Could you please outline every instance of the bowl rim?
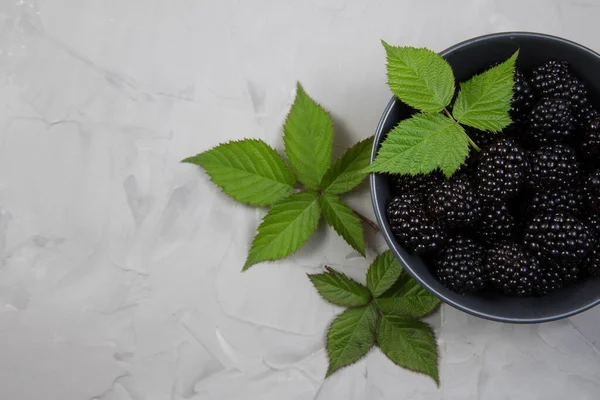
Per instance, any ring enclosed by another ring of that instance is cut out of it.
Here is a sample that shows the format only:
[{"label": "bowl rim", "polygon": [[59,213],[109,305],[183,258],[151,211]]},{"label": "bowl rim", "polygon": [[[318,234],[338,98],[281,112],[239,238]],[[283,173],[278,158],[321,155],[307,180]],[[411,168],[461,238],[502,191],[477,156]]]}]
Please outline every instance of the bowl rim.
[{"label": "bowl rim", "polygon": [[[483,312],[453,300],[424,281],[412,268],[396,248],[400,246],[396,241],[393,234],[383,222],[385,217],[379,210],[377,206],[381,201],[375,188],[376,182],[376,174],[371,174],[369,178],[372,204],[377,222],[381,228],[381,232],[390,249],[398,260],[402,263],[404,269],[421,285],[445,303],[467,313],[484,319],[501,322],[517,324],[526,324],[550,322],[570,317],[590,309],[600,304],[600,298],[590,303],[572,310],[558,314],[544,317],[532,318],[514,318]],[[482,35],[465,40],[438,53],[443,57],[472,44],[492,39],[505,37],[512,38],[516,37],[541,38],[560,42],[575,47],[600,59],[600,54],[576,42],[556,36],[534,32],[520,31],[509,31]],[[398,100],[393,94],[379,121],[375,132],[373,146],[371,151],[370,162],[374,161],[380,146],[383,129],[391,111]]]}]

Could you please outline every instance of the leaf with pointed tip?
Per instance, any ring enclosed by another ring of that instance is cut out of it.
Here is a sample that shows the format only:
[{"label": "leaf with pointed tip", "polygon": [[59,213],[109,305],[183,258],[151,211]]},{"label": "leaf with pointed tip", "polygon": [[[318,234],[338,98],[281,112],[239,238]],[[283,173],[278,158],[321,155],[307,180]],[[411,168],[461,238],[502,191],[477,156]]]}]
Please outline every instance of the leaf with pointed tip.
[{"label": "leaf with pointed tip", "polygon": [[324,193],[320,198],[320,206],[323,214],[328,223],[344,240],[364,257],[365,255],[365,245],[363,231],[363,227],[358,216],[349,208],[336,196],[332,194]]},{"label": "leaf with pointed tip", "polygon": [[379,297],[391,287],[398,279],[403,270],[400,263],[396,258],[391,251],[387,250],[376,258],[369,268],[367,274],[367,286],[374,297]]},{"label": "leaf with pointed tip", "polygon": [[439,387],[438,356],[438,352],[436,340],[432,329],[426,324],[410,316],[393,316],[385,315],[380,318],[376,333],[378,345],[385,355],[393,362],[401,367],[417,372],[428,375],[433,378]]},{"label": "leaf with pointed tip", "polygon": [[221,188],[223,192],[240,202],[260,206],[272,204],[288,196],[292,193],[296,180],[293,174],[279,154],[262,140],[247,139],[221,144],[214,148],[192,157],[186,158],[182,162],[195,164],[203,168],[210,177],[213,182]]},{"label": "leaf with pointed tip", "polygon": [[365,356],[375,343],[375,332],[377,324],[378,314],[372,304],[364,307],[348,309],[338,316],[332,323],[327,335],[327,342],[326,346],[329,359],[329,366],[326,376],[328,377],[340,368],[353,364]]},{"label": "leaf with pointed tip", "polygon": [[299,180],[310,189],[319,189],[322,179],[330,165],[333,137],[333,125],[330,115],[305,92],[302,86],[298,82],[296,97],[284,125],[284,138],[285,150],[291,165]]},{"label": "leaf with pointed tip", "polygon": [[255,264],[263,261],[280,259],[289,255],[294,252],[307,241],[316,229],[320,218],[319,197],[317,193],[312,191],[305,191],[293,195],[275,204],[267,214],[258,228],[257,233],[254,239],[246,262],[243,268],[244,271]]},{"label": "leaf with pointed tip", "polygon": [[369,304],[371,297],[370,293],[366,287],[355,281],[347,277],[346,275],[329,268],[326,273],[314,274],[308,274],[309,278],[321,296],[327,301],[339,306],[348,307],[353,307],[364,306]]},{"label": "leaf with pointed tip", "polygon": [[379,310],[385,314],[402,315],[407,315],[418,318],[425,316],[436,310],[440,303],[440,300],[425,289],[407,273],[403,273],[391,288],[374,301]]},{"label": "leaf with pointed tip", "polygon": [[337,194],[345,193],[353,189],[363,181],[367,174],[363,171],[369,164],[370,155],[373,143],[373,137],[369,137],[346,150],[329,169],[326,173],[320,186],[326,193]]}]

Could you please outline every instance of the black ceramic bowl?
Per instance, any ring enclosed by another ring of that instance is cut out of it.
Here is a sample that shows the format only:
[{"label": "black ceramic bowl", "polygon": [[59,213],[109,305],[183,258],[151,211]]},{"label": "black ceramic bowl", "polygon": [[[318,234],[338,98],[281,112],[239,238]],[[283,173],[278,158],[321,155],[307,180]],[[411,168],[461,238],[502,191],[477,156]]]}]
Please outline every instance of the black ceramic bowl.
[{"label": "black ceramic bowl", "polygon": [[[477,316],[492,320],[514,323],[537,323],[561,319],[584,311],[600,303],[600,279],[592,279],[575,284],[542,297],[516,298],[487,293],[472,295],[463,295],[453,292],[440,284],[420,257],[412,254],[397,241],[392,233],[386,217],[386,207],[390,199],[390,194],[387,176],[374,174],[370,177],[372,200],[376,217],[386,241],[397,258],[402,262],[406,269],[417,281],[443,301],[461,310]],[[553,59],[567,60],[577,74],[588,86],[592,100],[597,106],[600,95],[600,55],[576,43],[556,37],[535,33],[512,32],[495,34],[474,38],[456,45],[440,53],[452,66],[456,79],[461,82],[467,80],[496,62],[505,60],[520,48],[517,64],[521,69],[528,70],[546,60]],[[409,111],[406,106],[394,97],[387,106],[377,127],[371,161],[374,159],[381,144],[388,133],[398,122],[407,117]]]}]

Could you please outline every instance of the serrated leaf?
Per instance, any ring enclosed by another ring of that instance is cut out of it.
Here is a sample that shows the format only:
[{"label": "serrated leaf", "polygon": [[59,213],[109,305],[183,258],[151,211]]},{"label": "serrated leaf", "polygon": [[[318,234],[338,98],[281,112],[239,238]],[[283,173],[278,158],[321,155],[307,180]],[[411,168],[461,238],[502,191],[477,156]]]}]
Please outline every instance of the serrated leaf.
[{"label": "serrated leaf", "polygon": [[333,124],[330,116],[325,110],[306,94],[302,86],[298,83],[296,97],[284,125],[284,138],[285,150],[291,165],[299,180],[307,187],[318,190],[322,179],[330,165],[333,136]]},{"label": "serrated leaf", "polygon": [[373,296],[378,297],[391,288],[394,283],[398,280],[402,271],[401,265],[392,252],[388,250],[383,253],[376,258],[369,268],[367,274],[367,286]]},{"label": "serrated leaf", "polygon": [[182,162],[195,164],[203,168],[210,177],[213,182],[221,188],[223,192],[240,202],[259,206],[272,204],[288,196],[292,193],[296,180],[293,174],[279,154],[262,140],[247,139],[221,144],[214,148],[192,157],[186,158]]},{"label": "serrated leaf", "polygon": [[438,54],[428,49],[408,47],[393,47],[382,41],[387,54],[387,69],[388,83],[392,91],[400,100],[413,107],[424,112],[439,112],[449,105],[455,90],[455,79],[450,65]]},{"label": "serrated leaf", "polygon": [[308,274],[309,278],[321,296],[326,300],[336,305],[344,307],[357,307],[369,304],[371,297],[369,290],[364,286],[357,282],[347,277],[346,275],[329,268],[326,273],[314,274]]},{"label": "serrated leaf", "polygon": [[388,135],[382,145],[374,162],[364,170],[368,172],[416,175],[421,174],[427,174],[439,168],[446,177],[450,177],[464,163],[469,151],[469,145],[468,138],[463,128],[449,118],[439,114],[418,114],[399,123]]},{"label": "serrated leaf", "polygon": [[275,204],[267,214],[258,228],[257,233],[254,239],[246,262],[243,268],[245,270],[259,262],[279,259],[287,256],[294,252],[308,240],[317,227],[320,217],[320,209],[318,203],[318,194],[311,191],[305,191],[293,195]]},{"label": "serrated leaf", "polygon": [[426,324],[410,316],[393,316],[385,315],[380,318],[377,330],[377,339],[378,345],[385,355],[393,362],[402,367],[410,370],[428,375],[433,378],[439,387],[438,356],[438,352],[436,340],[432,329]]},{"label": "serrated leaf", "polygon": [[329,358],[329,367],[326,375],[327,377],[339,369],[354,363],[367,354],[370,349],[374,346],[378,314],[373,305],[359,308],[352,308],[345,311],[334,320],[331,325],[327,335],[327,344],[326,346]]},{"label": "serrated leaf", "polygon": [[352,210],[342,203],[338,197],[332,194],[324,193],[320,198],[320,206],[323,214],[328,223],[344,240],[364,257],[365,255],[365,244],[364,240],[363,227],[359,218]]},{"label": "serrated leaf", "polygon": [[498,132],[512,123],[509,115],[510,105],[513,94],[515,62],[518,56],[518,50],[508,60],[497,66],[493,67],[481,74],[475,76],[466,82],[460,84],[460,90],[453,109],[453,115],[456,120],[463,124],[482,130]]},{"label": "serrated leaf", "polygon": [[385,314],[392,315],[407,315],[418,318],[425,316],[433,312],[440,305],[440,300],[425,289],[407,273],[403,273],[388,291],[375,300],[376,307]]},{"label": "serrated leaf", "polygon": [[353,189],[363,181],[367,174],[362,170],[369,165],[370,154],[373,142],[373,136],[357,143],[340,156],[336,161],[329,169],[326,173],[320,186],[325,192],[333,194],[339,194],[347,192]]}]

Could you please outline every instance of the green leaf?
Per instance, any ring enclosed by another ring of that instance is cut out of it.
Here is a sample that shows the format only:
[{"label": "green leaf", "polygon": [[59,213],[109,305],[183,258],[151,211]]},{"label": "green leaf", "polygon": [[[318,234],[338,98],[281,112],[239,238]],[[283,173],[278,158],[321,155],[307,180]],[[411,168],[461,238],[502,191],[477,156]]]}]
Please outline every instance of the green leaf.
[{"label": "green leaf", "polygon": [[320,206],[323,214],[328,223],[344,240],[364,257],[365,255],[365,245],[363,231],[363,227],[359,218],[354,212],[343,203],[340,200],[337,196],[326,193],[320,197]]},{"label": "green leaf", "polygon": [[367,276],[367,286],[374,297],[379,297],[391,287],[398,279],[402,271],[401,265],[392,252],[388,250],[378,256],[368,269]]},{"label": "green leaf", "polygon": [[305,191],[293,195],[275,204],[267,214],[258,228],[257,233],[254,239],[246,262],[243,268],[245,270],[257,263],[268,260],[276,260],[287,256],[294,252],[308,240],[317,227],[320,217],[320,209],[318,203],[318,194],[311,191]]},{"label": "green leaf", "polygon": [[306,94],[302,86],[298,83],[296,97],[284,126],[284,138],[285,150],[291,164],[299,180],[307,187],[318,190],[323,177],[330,165],[333,136],[333,124],[330,116],[325,110]]},{"label": "green leaf", "polygon": [[374,346],[378,314],[373,306],[371,305],[365,307],[348,309],[336,318],[331,325],[327,337],[327,344],[326,346],[329,358],[329,367],[326,375],[327,377],[339,369],[354,363],[367,354],[370,349]]},{"label": "green leaf", "polygon": [[380,297],[374,301],[379,310],[385,314],[402,315],[407,315],[418,318],[425,316],[436,310],[440,303],[439,299],[425,289],[407,273],[403,273],[393,286]]},{"label": "green leaf", "polygon": [[400,100],[413,107],[424,112],[439,112],[449,105],[455,90],[455,79],[450,65],[438,54],[428,49],[408,47],[393,47],[382,41],[387,54],[387,69],[388,83],[392,91]]},{"label": "green leaf", "polygon": [[438,352],[437,345],[433,331],[428,325],[410,316],[392,316],[384,315],[380,319],[377,329],[377,339],[378,345],[383,352],[391,361],[400,366],[410,370],[428,375],[439,385],[438,360]]},{"label": "green leaf", "polygon": [[427,174],[439,168],[448,178],[464,163],[469,151],[469,145],[468,138],[463,128],[449,118],[439,114],[418,114],[399,123],[388,135],[382,145],[374,162],[364,170],[368,172],[416,175],[421,174]]},{"label": "green leaf", "polygon": [[373,136],[357,143],[346,151],[343,155],[339,157],[326,173],[320,186],[325,192],[333,194],[339,194],[347,192],[351,190],[361,183],[367,174],[362,170],[369,165],[370,154],[373,142]]},{"label": "green leaf", "polygon": [[272,204],[288,196],[292,193],[296,180],[293,174],[279,154],[262,140],[247,139],[221,144],[214,148],[192,157],[186,158],[182,162],[195,164],[203,167],[213,182],[222,188],[223,192],[240,202],[259,206]]},{"label": "green leaf", "polygon": [[369,290],[359,283],[349,278],[346,275],[327,267],[327,272],[319,274],[309,274],[308,276],[321,296],[326,300],[336,305],[346,307],[357,307],[369,304],[371,297]]},{"label": "green leaf", "polygon": [[480,75],[476,75],[468,81],[460,84],[460,90],[453,111],[454,118],[461,123],[482,130],[498,132],[512,123],[509,115],[510,105],[513,94],[515,62],[518,56],[518,50],[505,62],[488,70]]}]

